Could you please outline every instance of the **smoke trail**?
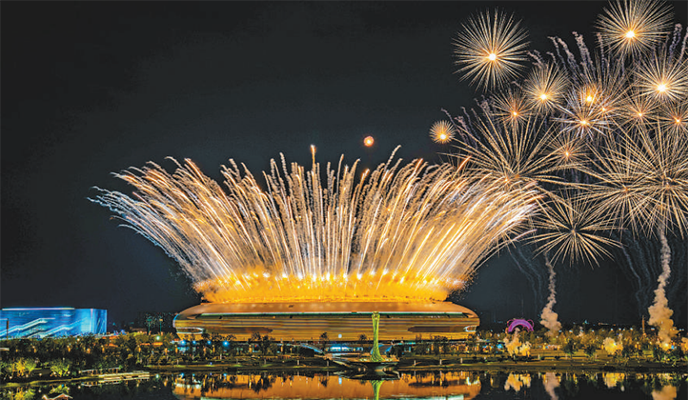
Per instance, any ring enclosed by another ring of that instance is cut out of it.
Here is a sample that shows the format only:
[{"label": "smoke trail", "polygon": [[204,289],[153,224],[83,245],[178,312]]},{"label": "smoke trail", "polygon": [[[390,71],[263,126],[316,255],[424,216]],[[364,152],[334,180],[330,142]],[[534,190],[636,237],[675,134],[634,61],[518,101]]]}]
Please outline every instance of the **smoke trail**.
[{"label": "smoke trail", "polygon": [[671,318],[673,312],[668,306],[668,301],[666,297],[665,288],[671,272],[670,265],[671,250],[664,232],[664,226],[659,227],[659,235],[661,243],[661,256],[662,272],[658,279],[659,286],[655,291],[655,300],[653,305],[648,310],[650,315],[649,324],[655,326],[659,329],[658,336],[663,343],[669,342],[671,338],[679,332],[674,327]]},{"label": "smoke trail", "polygon": [[556,376],[553,372],[547,372],[544,377],[543,382],[544,387],[546,391],[552,400],[558,400],[558,396],[555,393],[555,388],[559,387],[559,382]]},{"label": "smoke trail", "polygon": [[547,257],[545,257],[545,262],[548,268],[549,274],[549,287],[550,293],[548,298],[548,302],[542,312],[541,316],[542,320],[540,321],[549,331],[546,333],[550,336],[555,336],[561,328],[561,324],[558,320],[558,314],[552,310],[553,307],[556,302],[555,281],[555,273],[552,265]]}]

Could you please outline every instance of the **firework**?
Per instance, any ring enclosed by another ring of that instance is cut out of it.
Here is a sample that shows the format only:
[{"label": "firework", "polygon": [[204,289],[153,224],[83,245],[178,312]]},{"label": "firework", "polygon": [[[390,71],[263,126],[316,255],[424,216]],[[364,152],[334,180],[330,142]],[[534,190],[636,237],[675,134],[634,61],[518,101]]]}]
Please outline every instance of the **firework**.
[{"label": "firework", "polygon": [[454,139],[455,130],[452,124],[446,121],[438,121],[431,126],[430,132],[430,136],[432,140],[436,143],[444,144],[449,142]]},{"label": "firework", "polygon": [[496,9],[493,14],[486,12],[468,20],[463,26],[463,30],[455,41],[455,47],[456,65],[460,67],[457,72],[462,73],[462,79],[471,79],[471,83],[476,83],[487,88],[495,86],[512,77],[516,76],[518,70],[522,67],[521,62],[526,61],[527,37],[525,30],[520,27],[520,22],[515,22],[512,16],[508,16]]},{"label": "firework", "polygon": [[[556,136],[556,132],[550,127],[543,125],[543,121],[535,118],[529,118],[520,124],[514,124],[497,120],[490,115],[474,122],[472,127],[474,131],[465,133],[477,144],[473,146],[463,143],[459,143],[459,148],[470,157],[469,167],[476,174],[490,177],[505,186],[524,184],[539,184],[545,182],[559,182],[560,180],[553,174],[558,156],[552,149],[552,142]],[[538,189],[545,189],[540,185]]]},{"label": "firework", "polygon": [[657,117],[656,113],[659,107],[656,101],[650,97],[640,95],[636,87],[624,100],[624,106],[620,111],[620,118],[619,123],[625,125],[630,125],[631,128],[646,124]]},{"label": "firework", "polygon": [[524,98],[520,93],[510,90],[505,93],[502,93],[497,95],[493,98],[495,111],[494,114],[502,123],[509,123],[516,124],[524,122],[529,118],[531,111],[529,106]]},{"label": "firework", "polygon": [[550,63],[545,65],[537,65],[530,73],[528,78],[525,83],[525,90],[528,102],[534,109],[540,112],[549,112],[553,110],[557,104],[560,104],[563,99],[568,83],[566,78],[554,64]]},{"label": "firework", "polygon": [[[591,53],[581,35],[574,33],[577,55],[558,37],[550,38],[556,49],[545,57],[537,51],[528,52],[534,63],[525,80],[516,79],[498,93],[485,93],[486,100],[478,100],[479,108],[467,111],[460,117],[462,132],[457,148],[471,159],[467,167],[477,175],[496,177],[505,184],[529,182],[543,195],[538,202],[539,211],[525,229],[547,258],[594,262],[621,241],[611,240],[628,229],[638,235],[658,236],[662,244],[660,256],[662,268],[653,306],[649,310],[652,324],[660,328],[659,335],[665,343],[674,334],[665,291],[670,273],[671,252],[667,236],[670,232],[685,235],[688,227],[688,73],[688,36],[678,23],[671,34],[671,14],[668,6],[659,1],[641,0],[621,0],[612,3],[598,21],[600,47]],[[480,87],[488,88],[498,82],[485,60],[465,58],[463,67]],[[484,43],[491,36],[472,19],[464,36],[465,42]],[[524,110],[527,115],[514,124],[515,110]],[[642,276],[656,275],[653,270]],[[634,275],[642,279],[632,265]],[[519,101],[522,93],[525,105]],[[628,263],[631,257],[624,251]]]},{"label": "firework", "polygon": [[542,217],[536,220],[536,226],[539,232],[530,239],[534,242],[540,244],[540,251],[553,254],[553,262],[561,257],[567,259],[572,263],[576,261],[585,261],[589,263],[598,263],[597,256],[602,255],[610,256],[611,254],[607,249],[620,244],[609,238],[608,234],[613,228],[612,222],[589,211],[591,204],[580,197],[575,197],[569,199],[559,198],[553,199],[547,206],[542,209]]},{"label": "firework", "polygon": [[[680,29],[676,28],[673,39],[660,46],[666,37],[669,14],[665,6],[646,1],[628,2],[615,2],[600,20],[607,33],[625,24],[635,29],[635,43],[646,50],[647,56],[636,60],[609,58],[602,50],[594,59],[580,35],[575,35],[580,54],[580,60],[570,52],[565,43],[556,37],[552,41],[557,47],[551,62],[545,62],[538,52],[532,53],[535,63],[527,79],[514,85],[522,87],[529,107],[523,107],[511,90],[491,96],[492,107],[481,102],[482,115],[467,116],[466,136],[472,140],[458,145],[462,152],[470,155],[472,168],[494,176],[502,176],[506,183],[517,178],[536,182],[540,189],[553,193],[552,200],[541,204],[552,209],[539,214],[549,219],[565,210],[556,199],[556,192],[572,186],[580,186],[582,180],[592,183],[584,187],[590,191],[579,207],[586,208],[599,203],[597,217],[612,215],[635,228],[651,232],[662,220],[684,232],[687,224],[686,153],[686,96],[688,92],[688,65]],[[507,124],[508,112],[518,108],[528,110],[528,116],[518,125]],[[488,86],[489,77],[484,75],[482,85]],[[608,45],[609,35],[601,35]],[[560,237],[562,243],[569,239]],[[471,19],[471,26],[478,25]]]},{"label": "firework", "polygon": [[443,300],[449,292],[462,287],[482,260],[507,240],[521,222],[534,211],[537,192],[527,187],[509,191],[464,172],[452,165],[430,166],[418,159],[402,167],[391,160],[356,180],[356,167],[339,164],[336,171],[327,166],[322,183],[320,165],[314,162],[310,171],[296,164],[287,165],[282,157],[282,169],[273,159],[270,174],[264,173],[268,191],[263,190],[250,172],[241,170],[232,160],[223,170],[227,192],[187,160],[172,174],[152,163],[141,169],[131,169],[116,175],[136,188],[133,198],[118,192],[100,190],[94,201],[111,209],[130,227],[159,246],[180,265],[208,300],[220,302],[323,301],[412,301]]},{"label": "firework", "polygon": [[685,103],[688,92],[688,63],[684,60],[676,60],[671,58],[665,54],[655,54],[644,61],[636,71],[636,84],[639,89],[640,96],[646,96],[661,102],[681,102]]},{"label": "firework", "polygon": [[659,226],[675,227],[679,232],[685,232],[688,227],[688,138],[684,135],[678,135],[664,129],[661,124],[656,122],[647,126],[643,125],[634,130],[618,129],[619,136],[607,139],[603,148],[592,149],[593,157],[587,173],[596,178],[597,182],[588,187],[588,197],[600,201],[599,212],[616,215],[637,231],[642,230],[650,234]]},{"label": "firework", "polygon": [[604,9],[604,14],[600,16],[597,24],[600,34],[602,44],[621,56],[636,55],[653,47],[665,39],[671,26],[672,15],[668,6],[659,1],[647,0],[618,0],[610,3],[610,7]]},{"label": "firework", "polygon": [[660,114],[659,119],[663,125],[662,128],[674,135],[686,135],[688,132],[688,103],[678,103],[676,104],[671,104],[664,108]]}]

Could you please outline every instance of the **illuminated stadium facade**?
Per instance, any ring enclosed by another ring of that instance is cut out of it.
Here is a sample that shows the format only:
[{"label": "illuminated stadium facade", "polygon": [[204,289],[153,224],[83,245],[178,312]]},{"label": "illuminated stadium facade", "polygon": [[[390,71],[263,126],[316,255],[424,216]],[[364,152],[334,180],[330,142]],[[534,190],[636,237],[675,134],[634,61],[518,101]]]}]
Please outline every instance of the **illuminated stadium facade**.
[{"label": "illuminated stadium facade", "polygon": [[57,308],[3,308],[0,312],[0,338],[18,338],[27,337],[36,338],[93,334],[106,334],[107,311],[102,309],[78,309],[67,307]]},{"label": "illuminated stadium facade", "polygon": [[290,302],[280,303],[208,303],[192,307],[178,314],[173,323],[179,335],[186,338],[197,337],[204,333],[226,335],[233,335],[239,340],[247,340],[256,332],[262,335],[267,335],[281,341],[307,341],[318,340],[325,331],[331,341],[358,341],[363,334],[372,339],[372,313],[376,311],[380,313],[379,340],[414,340],[419,337],[427,339],[437,336],[442,336],[451,339],[463,339],[474,333],[480,319],[474,312],[464,307],[447,302]]}]

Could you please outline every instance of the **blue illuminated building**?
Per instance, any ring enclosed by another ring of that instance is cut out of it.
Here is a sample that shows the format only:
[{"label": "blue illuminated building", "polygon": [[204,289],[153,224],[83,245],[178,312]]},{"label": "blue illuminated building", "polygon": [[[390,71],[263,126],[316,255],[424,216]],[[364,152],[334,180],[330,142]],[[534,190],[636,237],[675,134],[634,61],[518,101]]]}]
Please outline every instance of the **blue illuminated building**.
[{"label": "blue illuminated building", "polygon": [[0,310],[0,339],[11,338],[29,337],[36,338],[93,334],[106,334],[107,311],[102,309],[78,309],[66,307],[58,308],[4,308]]}]

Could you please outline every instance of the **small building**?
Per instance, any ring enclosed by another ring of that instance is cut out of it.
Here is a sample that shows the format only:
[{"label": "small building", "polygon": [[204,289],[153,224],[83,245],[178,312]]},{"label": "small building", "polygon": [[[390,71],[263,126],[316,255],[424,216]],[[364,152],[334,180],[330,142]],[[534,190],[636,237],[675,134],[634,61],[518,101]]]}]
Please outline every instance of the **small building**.
[{"label": "small building", "polygon": [[0,339],[11,338],[36,338],[93,334],[106,334],[107,311],[102,309],[77,309],[69,307],[56,307],[54,308],[4,308],[0,310]]}]

